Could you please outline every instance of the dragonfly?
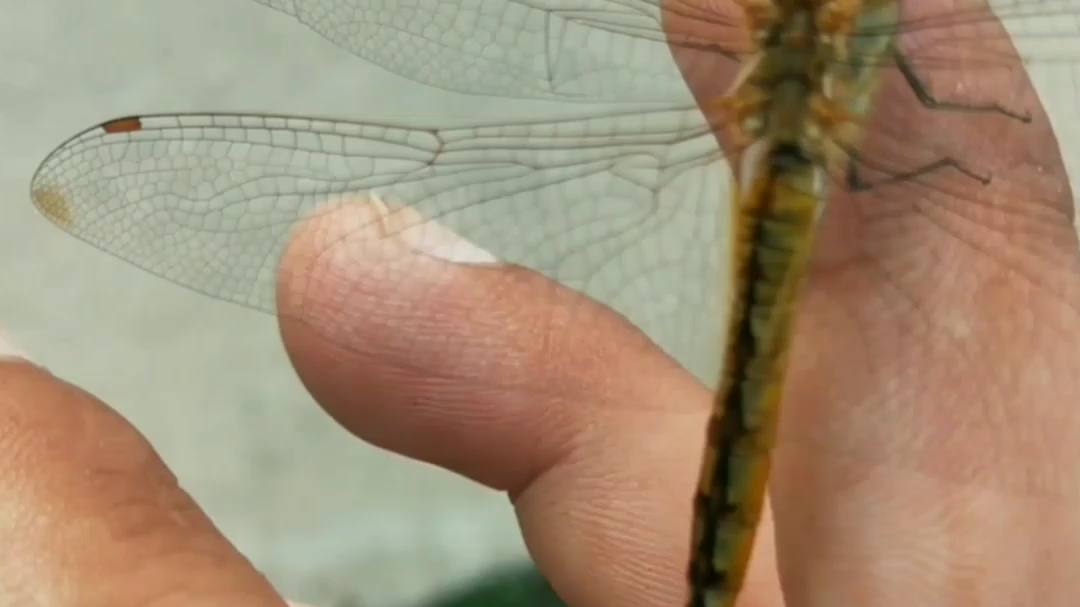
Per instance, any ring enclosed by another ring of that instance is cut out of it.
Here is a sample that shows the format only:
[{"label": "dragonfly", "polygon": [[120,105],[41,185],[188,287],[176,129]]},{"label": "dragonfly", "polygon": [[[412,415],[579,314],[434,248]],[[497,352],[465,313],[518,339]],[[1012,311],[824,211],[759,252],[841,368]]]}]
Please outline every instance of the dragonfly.
[{"label": "dragonfly", "polygon": [[[729,607],[739,594],[762,509],[772,446],[777,440],[777,419],[798,290],[820,214],[837,199],[859,200],[860,229],[872,230],[938,192],[961,200],[993,182],[995,163],[984,152],[963,149],[939,124],[966,120],[981,129],[1039,128],[1047,120],[1037,97],[1025,94],[1028,68],[1047,65],[1075,78],[1080,70],[1080,5],[1071,0],[942,1],[850,0],[254,0],[287,15],[359,58],[431,87],[464,94],[567,102],[580,109],[580,116],[545,120],[497,120],[463,126],[239,113],[150,114],[111,119],[75,135],[45,158],[32,180],[31,197],[45,217],[72,235],[145,270],[210,296],[274,314],[277,262],[296,228],[325,210],[328,201],[367,196],[412,209],[517,265],[525,266],[608,305],[634,323],[699,379],[717,387],[695,507],[687,599],[689,607]],[[812,93],[842,101],[814,106]]]}]

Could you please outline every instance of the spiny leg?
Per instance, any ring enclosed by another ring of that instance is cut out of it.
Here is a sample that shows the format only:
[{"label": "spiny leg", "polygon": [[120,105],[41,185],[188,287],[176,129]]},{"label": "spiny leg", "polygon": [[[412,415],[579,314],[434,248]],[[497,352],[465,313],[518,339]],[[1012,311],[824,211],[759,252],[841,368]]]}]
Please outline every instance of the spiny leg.
[{"label": "spiny leg", "polygon": [[[983,185],[988,185],[991,181],[991,175],[977,173],[953,157],[947,156],[912,169],[896,172],[880,169],[887,177],[873,182],[867,181],[859,175],[858,164],[870,165],[853,149],[848,149],[849,160],[846,175],[847,186],[853,191],[866,191],[874,187],[893,184],[917,178],[941,169],[952,168],[967,176]],[[976,113],[997,113],[1023,123],[1030,123],[1032,119],[1030,113],[1018,113],[1011,111],[996,103],[980,104],[973,104],[939,100],[934,97],[919,77],[914,68],[899,49],[894,49],[893,56],[898,68],[917,99],[926,109],[935,110]]]},{"label": "spiny leg", "polygon": [[846,172],[846,183],[849,190],[856,192],[868,191],[875,187],[890,185],[918,178],[942,169],[951,168],[956,170],[985,186],[991,182],[991,176],[987,174],[980,174],[968,168],[958,160],[948,156],[912,169],[894,173],[883,169],[881,171],[887,174],[887,177],[872,182],[863,179],[858,173],[858,163],[862,161],[856,150],[849,150],[848,166]]},{"label": "spiny leg", "polygon": [[1027,112],[1020,114],[1011,111],[997,104],[969,104],[938,100],[931,94],[914,69],[899,49],[894,49],[893,53],[896,64],[907,83],[921,104],[928,109],[937,110],[980,113],[995,112],[1024,123],[1030,123],[1032,119],[1031,115]]}]

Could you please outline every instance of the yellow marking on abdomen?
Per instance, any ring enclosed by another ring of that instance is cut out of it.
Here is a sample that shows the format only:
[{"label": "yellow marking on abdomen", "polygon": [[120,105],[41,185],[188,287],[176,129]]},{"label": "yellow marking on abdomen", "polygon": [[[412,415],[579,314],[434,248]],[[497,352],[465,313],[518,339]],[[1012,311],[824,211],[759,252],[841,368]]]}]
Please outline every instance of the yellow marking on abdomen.
[{"label": "yellow marking on abdomen", "polygon": [[728,323],[725,364],[708,427],[708,441],[695,502],[690,607],[731,607],[743,583],[765,497],[794,320],[797,291],[805,272],[821,201],[813,187],[815,167],[801,166],[792,171],[774,166],[765,158],[768,167],[757,177],[746,197],[734,204],[733,303]]}]

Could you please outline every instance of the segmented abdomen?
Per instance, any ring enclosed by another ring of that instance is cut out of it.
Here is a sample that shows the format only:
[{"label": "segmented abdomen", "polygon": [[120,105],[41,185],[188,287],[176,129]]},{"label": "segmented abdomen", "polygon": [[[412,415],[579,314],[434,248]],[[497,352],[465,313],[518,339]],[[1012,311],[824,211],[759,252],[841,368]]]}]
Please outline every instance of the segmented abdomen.
[{"label": "segmented abdomen", "polygon": [[696,497],[690,581],[690,607],[731,607],[741,589],[764,501],[795,312],[797,290],[805,271],[820,201],[809,184],[815,183],[814,167],[804,166],[791,173],[775,167],[764,171],[741,200],[736,201],[733,261],[733,303],[728,324],[725,364],[708,427],[708,441]]}]

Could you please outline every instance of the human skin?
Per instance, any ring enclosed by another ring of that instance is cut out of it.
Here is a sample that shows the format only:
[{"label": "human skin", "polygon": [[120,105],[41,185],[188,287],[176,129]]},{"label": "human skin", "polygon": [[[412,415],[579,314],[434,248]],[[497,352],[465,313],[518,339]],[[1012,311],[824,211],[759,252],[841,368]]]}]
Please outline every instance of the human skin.
[{"label": "human skin", "polygon": [[[1032,124],[1018,124],[998,116],[952,116],[910,106],[890,108],[869,148],[888,155],[898,134],[939,140],[994,177],[985,187],[948,170],[910,185],[831,199],[800,305],[770,497],[741,607],[1030,607],[1073,607],[1080,592],[1080,416],[1080,311],[1080,273],[1070,191],[1049,125],[1022,73],[952,82],[971,93],[1002,91],[1035,114]],[[281,271],[281,335],[297,372],[321,406],[358,437],[404,455],[436,464],[509,494],[537,564],[572,607],[672,607],[684,597],[691,493],[700,459],[711,393],[612,312],[525,270],[496,264],[479,251],[431,245],[445,233],[414,243],[390,220],[375,241],[354,236],[379,209],[358,200],[305,225],[291,243]],[[0,368],[0,604],[74,607],[282,605],[267,581],[219,534],[136,430],[95,397],[32,364],[10,356]],[[687,70],[694,92],[706,100],[710,92]]]},{"label": "human skin", "polygon": [[[772,493],[776,511],[763,522],[742,606],[782,606],[781,573],[788,606],[815,605],[920,605],[1070,606],[1079,584],[1071,573],[1080,562],[1075,479],[1077,361],[1068,353],[1080,337],[1074,243],[1067,210],[1041,207],[1039,229],[1050,235],[1022,272],[1007,269],[1000,256],[978,253],[945,230],[922,241],[943,251],[925,271],[950,268],[947,285],[914,271],[902,306],[874,290],[879,269],[855,258],[843,264],[819,263],[807,284],[784,411],[793,428],[782,432]],[[299,234],[285,258],[282,286],[283,339],[299,375],[322,406],[356,436],[410,457],[435,463],[504,492],[512,499],[536,563],[571,606],[671,606],[683,597],[690,494],[700,456],[710,393],[617,315],[522,269],[483,263],[483,253],[453,253],[462,264],[428,256],[393,234],[378,242],[335,239],[370,219],[374,207],[359,203],[341,207]],[[279,605],[275,592],[214,528],[142,437],[105,404],[36,366],[10,358],[0,365],[0,511],[7,550],[0,552],[0,603],[48,605]],[[936,318],[969,319],[962,339],[916,329]],[[552,327],[551,305],[574,310],[581,322],[573,332]],[[408,265],[410,282],[385,281],[392,259]],[[993,237],[1008,227],[972,224],[969,238]],[[846,247],[824,240],[822,260],[835,259]],[[808,447],[828,441],[850,444],[852,451]],[[932,316],[910,304],[933,299]],[[327,237],[341,248],[326,256]],[[889,435],[865,439],[884,425]]]}]

